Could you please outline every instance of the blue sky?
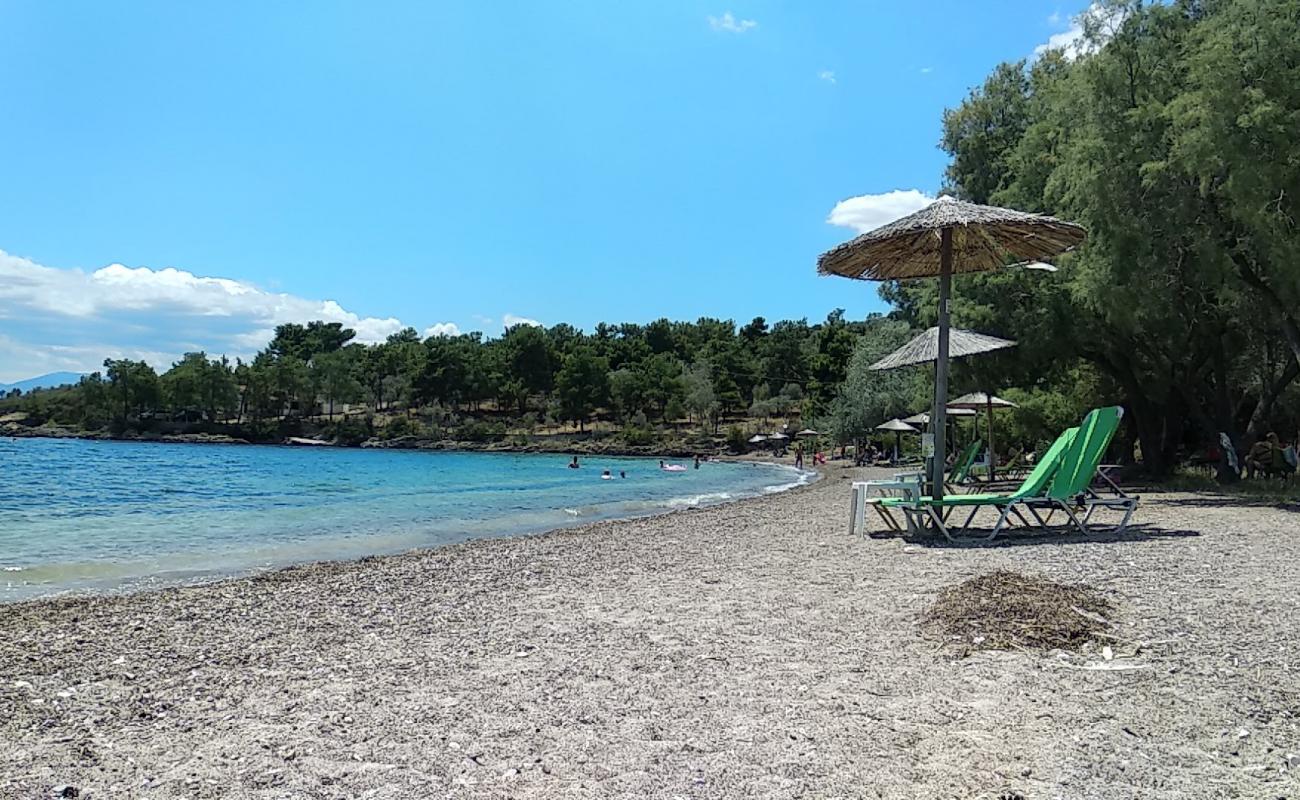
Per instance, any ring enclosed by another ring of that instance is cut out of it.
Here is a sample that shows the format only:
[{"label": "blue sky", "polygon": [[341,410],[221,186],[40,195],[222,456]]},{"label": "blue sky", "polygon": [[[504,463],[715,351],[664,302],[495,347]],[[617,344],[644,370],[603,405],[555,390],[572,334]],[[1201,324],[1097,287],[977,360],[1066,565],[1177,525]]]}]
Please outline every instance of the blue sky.
[{"label": "blue sky", "polygon": [[144,357],[164,366],[186,348],[247,356],[278,321],[323,317],[347,321],[372,340],[399,326],[499,334],[504,320],[593,323],[674,318],[820,318],[839,305],[855,318],[880,308],[873,285],[815,276],[818,253],[923,201],[940,186],[945,157],[937,148],[941,115],[1001,61],[1029,57],[1041,44],[1068,41],[1076,8],[1052,2],[766,2],[54,3],[11,0],[0,7],[0,93],[9,109],[0,133],[6,187],[0,201],[0,382],[58,369],[93,369],[106,355]]}]

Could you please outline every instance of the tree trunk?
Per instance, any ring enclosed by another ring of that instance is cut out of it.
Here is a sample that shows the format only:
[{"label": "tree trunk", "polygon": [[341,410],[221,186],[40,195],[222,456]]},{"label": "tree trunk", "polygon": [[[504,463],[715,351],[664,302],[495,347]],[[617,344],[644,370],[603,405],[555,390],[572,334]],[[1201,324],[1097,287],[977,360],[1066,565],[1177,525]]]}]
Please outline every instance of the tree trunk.
[{"label": "tree trunk", "polygon": [[1287,305],[1265,278],[1257,272],[1253,259],[1236,247],[1230,247],[1229,254],[1241,278],[1277,315],[1279,326],[1295,360],[1300,363],[1300,325],[1295,316],[1291,314]]},{"label": "tree trunk", "polygon": [[1271,382],[1265,381],[1261,387],[1260,395],[1253,410],[1242,441],[1242,449],[1249,449],[1264,433],[1277,398],[1300,374],[1300,361],[1289,359],[1283,372]]}]

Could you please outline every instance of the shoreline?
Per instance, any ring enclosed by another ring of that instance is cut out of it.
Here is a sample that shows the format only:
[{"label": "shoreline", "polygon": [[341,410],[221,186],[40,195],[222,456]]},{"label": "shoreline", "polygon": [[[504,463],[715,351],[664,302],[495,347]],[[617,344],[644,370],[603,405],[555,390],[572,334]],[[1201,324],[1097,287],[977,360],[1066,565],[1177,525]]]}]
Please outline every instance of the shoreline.
[{"label": "shoreline", "polygon": [[[685,494],[666,498],[643,510],[591,514],[565,508],[552,511],[571,513],[572,519],[546,522],[543,527],[514,529],[504,533],[476,535],[439,544],[376,550],[366,553],[343,553],[334,557],[324,553],[301,559],[289,559],[261,565],[207,571],[175,568],[154,574],[124,577],[115,580],[101,579],[104,584],[52,589],[49,593],[5,599],[0,594],[0,608],[11,608],[18,604],[64,599],[130,596],[137,593],[201,586],[223,581],[249,579],[289,569],[397,557],[408,554],[438,551],[478,541],[544,536],[564,531],[577,531],[590,526],[662,517],[749,502],[772,496],[805,490],[823,479],[824,469],[813,468],[800,471],[781,461],[750,457],[720,457],[717,461],[761,467],[779,467],[785,474],[780,482],[717,499],[713,494]],[[22,580],[21,569],[11,574],[0,573],[0,580]],[[654,457],[602,454],[610,458],[650,460]],[[485,454],[515,455],[519,453],[489,451]],[[499,524],[509,527],[505,518]]]},{"label": "shoreline", "polygon": [[[53,786],[73,786],[96,797],[223,798],[314,796],[595,797],[854,796],[867,784],[887,798],[943,796],[1278,796],[1294,784],[1300,668],[1288,654],[1300,651],[1291,566],[1300,555],[1300,539],[1275,536],[1291,513],[1182,493],[1146,498],[1124,536],[1020,535],[990,547],[846,536],[847,479],[873,474],[834,466],[807,487],[707,508],[351,561],[313,563],[249,577],[115,596],[50,598],[9,605],[0,619],[0,724],[0,796],[48,797]],[[1096,652],[981,652],[959,659],[918,625],[918,615],[948,586],[1001,568],[1089,586],[1115,604],[1114,661]]]},{"label": "shoreline", "polygon": [[646,445],[629,445],[592,439],[558,442],[534,441],[522,445],[507,441],[483,442],[473,441],[420,439],[413,437],[401,437],[389,440],[371,439],[356,443],[316,440],[306,437],[289,436],[276,440],[256,441],[220,433],[181,433],[173,434],[132,432],[124,434],[113,434],[107,431],[83,431],[60,427],[33,427],[5,423],[0,425],[0,436],[18,439],[34,439],[100,441],[169,444],[224,444],[258,446],[313,447],[348,449],[381,449],[468,452],[547,453],[571,455],[691,458],[697,456],[719,457],[748,456],[753,454],[732,454],[724,447],[701,447]]},{"label": "shoreline", "polygon": [[[455,549],[471,547],[486,542],[540,538],[563,534],[583,535],[593,529],[611,525],[668,518],[750,503],[809,490],[826,478],[819,470],[809,470],[797,475],[810,477],[806,480],[767,488],[757,493],[704,504],[677,506],[665,505],[659,510],[624,516],[591,519],[520,533],[478,537],[437,545],[338,558],[319,558],[239,572],[201,576],[181,581],[107,589],[74,589],[41,596],[0,602],[0,609],[14,609],[19,606],[123,598],[144,594],[200,588],[231,582],[265,580],[274,580],[277,573],[331,568],[340,565],[354,566],[389,560],[443,554],[453,557]],[[774,462],[735,460],[739,463],[770,464]]]}]

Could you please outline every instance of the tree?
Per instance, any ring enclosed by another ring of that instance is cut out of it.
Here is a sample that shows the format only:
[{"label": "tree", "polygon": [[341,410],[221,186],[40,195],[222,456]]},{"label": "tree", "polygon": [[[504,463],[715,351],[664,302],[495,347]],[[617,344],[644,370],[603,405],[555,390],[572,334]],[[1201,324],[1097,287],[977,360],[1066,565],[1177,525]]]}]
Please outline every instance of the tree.
[{"label": "tree", "polygon": [[274,357],[293,357],[305,363],[309,361],[317,354],[334,352],[341,349],[355,337],[355,331],[336,322],[312,321],[304,326],[296,323],[287,323],[277,326],[273,337],[266,350]]},{"label": "tree", "polygon": [[634,416],[645,413],[648,408],[646,379],[643,371],[625,367],[611,372],[608,377],[611,398],[620,421],[626,423]]},{"label": "tree", "polygon": [[152,367],[143,361],[134,361],[127,359],[106,359],[103,363],[108,381],[108,395],[110,403],[117,409],[118,421],[124,424],[133,416],[138,416],[156,407],[160,398],[158,376]]},{"label": "tree", "polygon": [[233,412],[238,407],[238,388],[233,370],[226,359],[210,360],[203,351],[186,354],[160,377],[160,386],[164,403],[173,414],[185,412],[201,414],[209,420],[214,421]]},{"label": "tree", "polygon": [[716,432],[720,416],[721,406],[715,394],[712,364],[702,360],[696,362],[690,367],[683,370],[682,379],[684,390],[684,405],[688,413],[703,426],[711,428]]},{"label": "tree", "polygon": [[360,360],[360,355],[354,355],[346,349],[321,353],[314,356],[310,364],[311,380],[318,394],[325,399],[328,409],[328,417],[332,422],[335,401],[350,402],[361,396],[363,389],[356,377],[357,365]]},{"label": "tree", "polygon": [[590,347],[578,347],[566,357],[555,379],[555,385],[562,413],[565,419],[577,421],[580,431],[584,429],[585,422],[596,408],[608,402],[609,394],[609,366],[607,360],[597,356]]},{"label": "tree", "polygon": [[506,369],[510,382],[510,393],[516,402],[520,414],[527,412],[528,395],[546,392],[551,388],[553,375],[551,354],[544,331],[536,326],[521,324],[508,328],[501,342],[506,356]]},{"label": "tree", "polygon": [[873,434],[875,426],[894,417],[904,416],[918,393],[918,373],[914,370],[906,369],[879,371],[869,369],[870,365],[907,342],[913,333],[904,323],[877,318],[855,347],[844,379],[830,408],[826,427],[835,441],[844,444],[861,442]]}]

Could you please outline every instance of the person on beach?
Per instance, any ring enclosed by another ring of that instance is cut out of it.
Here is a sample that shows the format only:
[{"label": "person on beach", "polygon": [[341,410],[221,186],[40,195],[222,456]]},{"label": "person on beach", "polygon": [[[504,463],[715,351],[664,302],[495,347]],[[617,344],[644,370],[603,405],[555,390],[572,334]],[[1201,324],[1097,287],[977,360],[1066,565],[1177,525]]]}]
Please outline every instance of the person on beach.
[{"label": "person on beach", "polygon": [[578,456],[573,456],[571,463],[567,466],[571,469],[576,469],[580,468]]},{"label": "person on beach", "polygon": [[803,452],[801,443],[797,443],[795,453],[795,465],[796,469],[803,470]]}]

